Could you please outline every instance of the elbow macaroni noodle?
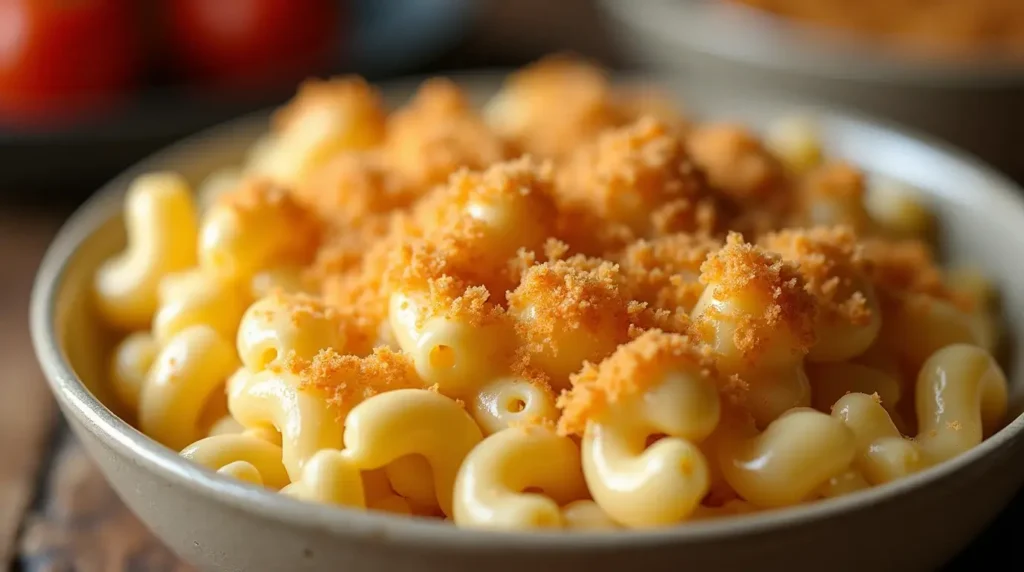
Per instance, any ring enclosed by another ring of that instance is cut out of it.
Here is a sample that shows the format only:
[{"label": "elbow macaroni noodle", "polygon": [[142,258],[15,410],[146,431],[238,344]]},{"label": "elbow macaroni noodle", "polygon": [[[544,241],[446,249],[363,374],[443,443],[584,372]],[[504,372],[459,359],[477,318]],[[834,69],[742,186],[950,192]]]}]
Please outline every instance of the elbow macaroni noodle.
[{"label": "elbow macaroni noodle", "polygon": [[[541,426],[504,429],[490,436],[473,449],[461,466],[454,487],[454,520],[457,526],[502,529],[558,528],[566,526],[560,507],[568,502],[585,498],[587,493],[581,468],[579,448],[570,438],[558,435],[553,428]],[[524,492],[535,488],[540,492]]]},{"label": "elbow macaroni noodle", "polygon": [[168,172],[143,175],[130,185],[124,206],[127,247],[96,270],[93,293],[97,314],[118,338],[107,369],[118,409],[143,432],[218,475],[303,501],[452,521],[455,526],[496,530],[616,531],[726,518],[852,494],[910,475],[965,453],[1004,426],[1008,407],[1007,379],[992,354],[1001,334],[993,285],[976,273],[941,271],[928,243],[935,220],[911,189],[873,182],[857,168],[827,155],[812,118],[790,117],[771,125],[763,139],[739,125],[695,123],[664,101],[642,101],[585,63],[554,57],[513,75],[481,116],[453,83],[428,82],[409,106],[389,114],[370,85],[351,77],[309,83],[274,118],[272,132],[254,145],[245,165],[227,165],[202,183],[196,200],[184,179]]},{"label": "elbow macaroni noodle", "polygon": [[144,381],[139,401],[139,424],[141,429],[158,441],[172,448],[179,449],[201,437],[200,419],[204,406],[215,392],[222,389],[226,380],[238,367],[237,357],[231,345],[209,326],[197,325],[183,330],[168,341],[157,356]]},{"label": "elbow macaroni noodle", "polygon": [[197,215],[190,188],[181,177],[168,173],[154,173],[139,177],[132,183],[125,200],[125,223],[127,235],[127,246],[123,253],[107,261],[96,271],[94,288],[99,312],[107,323],[120,329],[129,330],[145,328],[157,310],[159,283],[165,275],[192,267],[196,261],[196,244],[198,229]]},{"label": "elbow macaroni noodle", "polygon": [[341,448],[342,428],[336,421],[337,413],[336,408],[328,402],[319,390],[303,386],[294,376],[286,372],[264,370],[257,374],[246,375],[243,381],[234,383],[229,394],[228,407],[231,414],[244,427],[251,429],[265,429],[272,426],[281,434],[282,460],[292,478],[299,478],[304,464],[319,451],[326,448]]},{"label": "elbow macaroni noodle", "polygon": [[488,435],[499,432],[516,424],[540,421],[556,422],[559,414],[554,394],[548,387],[525,379],[503,377],[491,382],[480,389],[473,398],[471,412],[483,432]]}]

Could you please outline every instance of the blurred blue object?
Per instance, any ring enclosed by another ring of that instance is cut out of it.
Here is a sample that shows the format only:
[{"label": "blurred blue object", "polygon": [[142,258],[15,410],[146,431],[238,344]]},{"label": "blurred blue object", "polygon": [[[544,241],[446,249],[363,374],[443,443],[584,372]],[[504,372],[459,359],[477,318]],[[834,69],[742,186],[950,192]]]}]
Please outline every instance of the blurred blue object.
[{"label": "blurred blue object", "polygon": [[354,36],[351,46],[351,66],[354,70],[367,76],[376,77],[401,73],[415,68],[455,46],[469,28],[480,3],[473,0],[355,0],[352,5]]}]

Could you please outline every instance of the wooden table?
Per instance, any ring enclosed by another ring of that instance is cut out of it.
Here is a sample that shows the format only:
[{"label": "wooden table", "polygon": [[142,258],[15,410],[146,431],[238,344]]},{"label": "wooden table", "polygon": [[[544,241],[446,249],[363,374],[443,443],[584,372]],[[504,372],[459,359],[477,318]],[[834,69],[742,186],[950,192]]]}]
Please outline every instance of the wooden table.
[{"label": "wooden table", "polygon": [[[0,379],[0,510],[0,565],[28,572],[177,572],[190,570],[157,541],[113,493],[98,470],[64,426],[38,368],[27,334],[27,303],[31,281],[41,255],[57,224],[51,220],[0,215],[0,249],[8,278],[0,279],[0,363],[4,369]],[[949,570],[975,568],[980,557],[1001,560],[1008,570],[1024,570],[1024,552],[1019,550],[1016,531],[1024,524],[1024,496],[1020,496],[989,531],[950,566]]]},{"label": "wooden table", "polygon": [[164,572],[192,570],[171,554],[121,503],[95,466],[65,427],[36,362],[27,331],[27,302],[33,276],[41,256],[57,225],[55,220],[16,216],[0,215],[0,248],[5,276],[0,282],[0,363],[4,369],[0,379],[0,479],[0,562],[4,567],[33,572]]}]

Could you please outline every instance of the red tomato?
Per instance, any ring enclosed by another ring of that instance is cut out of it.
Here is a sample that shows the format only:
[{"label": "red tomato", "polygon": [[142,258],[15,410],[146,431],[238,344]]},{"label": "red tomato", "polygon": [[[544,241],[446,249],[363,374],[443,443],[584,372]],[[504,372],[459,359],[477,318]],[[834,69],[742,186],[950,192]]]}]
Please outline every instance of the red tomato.
[{"label": "red tomato", "polygon": [[329,60],[335,39],[334,34],[337,18],[337,1],[331,0],[168,0],[169,39],[173,59],[177,67],[192,77],[209,83],[251,86],[293,81],[320,70]]},{"label": "red tomato", "polygon": [[132,0],[0,0],[0,113],[6,121],[56,120],[101,105],[108,104],[131,85],[139,68],[138,47]]}]

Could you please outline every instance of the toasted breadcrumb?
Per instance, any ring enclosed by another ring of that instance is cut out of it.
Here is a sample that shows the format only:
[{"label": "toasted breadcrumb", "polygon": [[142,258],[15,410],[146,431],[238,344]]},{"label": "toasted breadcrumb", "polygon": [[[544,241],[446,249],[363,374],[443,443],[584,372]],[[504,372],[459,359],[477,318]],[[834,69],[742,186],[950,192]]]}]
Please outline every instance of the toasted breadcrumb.
[{"label": "toasted breadcrumb", "polygon": [[[651,226],[650,212],[671,201],[686,199],[696,204],[697,200],[708,195],[702,173],[690,158],[681,139],[670,131],[667,125],[650,117],[646,117],[630,125],[601,134],[594,143],[579,148],[560,171],[558,179],[558,197],[563,204],[589,211],[602,219],[619,222],[642,234],[648,234]],[[712,229],[692,229],[708,232]]]},{"label": "toasted breadcrumb", "polygon": [[624,119],[616,105],[610,83],[604,71],[579,58],[564,54],[556,54],[545,58],[509,76],[501,92],[489,105],[487,111],[488,121],[495,130],[513,142],[520,150],[544,157],[558,158],[568,155],[583,142],[591,139],[603,130],[623,123]]},{"label": "toasted breadcrumb", "polygon": [[688,333],[693,325],[688,312],[683,307],[678,307],[673,310],[652,307],[645,303],[633,300],[629,303],[628,310],[630,324],[628,332],[628,339],[635,339],[647,331],[655,329],[672,333]]},{"label": "toasted breadcrumb", "polygon": [[556,224],[556,235],[574,251],[593,256],[608,257],[640,238],[628,225],[612,221],[606,221],[588,210],[563,205],[559,209],[559,215]]},{"label": "toasted breadcrumb", "polygon": [[518,250],[542,247],[555,225],[556,211],[550,200],[550,167],[525,159],[496,164],[483,173],[460,172],[452,176],[450,184],[443,192],[444,198],[434,216],[444,218],[444,222],[437,224],[421,238],[407,240],[395,247],[388,265],[392,286],[423,287],[415,282],[446,275],[454,277],[470,285],[483,285],[491,292],[502,293],[514,286],[519,273],[515,265],[522,261]]},{"label": "toasted breadcrumb", "polygon": [[489,301],[491,295],[484,286],[467,286],[462,282],[447,275],[442,274],[434,278],[427,278],[420,282],[410,282],[419,285],[415,288],[404,286],[395,288],[395,292],[401,292],[411,296],[417,305],[417,315],[416,328],[422,328],[427,320],[434,318],[443,318],[476,327],[482,327],[504,319],[504,307]]},{"label": "toasted breadcrumb", "polygon": [[514,243],[516,248],[495,254],[511,254],[518,248],[539,248],[554,233],[557,217],[557,210],[552,199],[553,189],[553,167],[549,161],[537,162],[527,155],[517,160],[494,164],[480,174],[463,170],[452,176],[448,185],[447,202],[451,207],[459,209],[459,215],[468,216],[484,223],[493,250],[502,251],[504,245]]},{"label": "toasted breadcrumb", "polygon": [[672,310],[682,308],[687,312],[692,310],[704,289],[704,284],[699,280],[701,266],[710,254],[721,248],[721,243],[714,239],[679,233],[652,240],[639,240],[628,247],[614,259],[620,264],[626,285],[632,297],[647,302],[656,308]]},{"label": "toasted breadcrumb", "polygon": [[968,298],[955,292],[944,283],[942,271],[936,263],[931,247],[922,241],[914,239],[896,240],[889,240],[881,238],[868,238],[862,241],[864,257],[869,262],[869,275],[879,293],[890,299],[897,299],[916,294],[949,301],[966,311],[972,310],[972,303]]},{"label": "toasted breadcrumb", "polygon": [[385,165],[382,155],[375,152],[348,152],[339,154],[311,175],[309,181],[296,187],[294,194],[297,200],[323,218],[341,225],[361,224],[366,218],[386,213],[409,206],[417,196],[416,190]]},{"label": "toasted breadcrumb", "polygon": [[698,198],[682,198],[669,201],[653,209],[650,213],[650,235],[656,237],[679,233],[689,233],[705,236],[719,235],[720,230],[731,215],[729,205],[713,197]]},{"label": "toasted breadcrumb", "polygon": [[862,231],[868,226],[870,219],[864,203],[866,191],[864,173],[845,161],[830,161],[811,170],[801,179],[799,186],[799,214],[804,224],[842,224],[851,226],[855,231]]},{"label": "toasted breadcrumb", "polygon": [[508,262],[493,255],[490,251],[479,222],[471,220],[463,220],[447,231],[426,239],[411,240],[398,246],[389,256],[385,286],[388,292],[399,290],[422,290],[429,287],[429,282],[444,277],[450,277],[458,281],[462,288],[470,286],[483,286],[492,292],[503,292],[512,285]]},{"label": "toasted breadcrumb", "polygon": [[561,333],[582,330],[605,335],[610,331],[613,337],[624,341],[629,329],[628,301],[621,286],[621,276],[617,266],[609,262],[603,262],[595,268],[589,267],[584,258],[542,263],[528,269],[518,287],[507,295],[510,313],[527,317],[516,321],[516,332],[530,351],[539,352],[547,350],[554,355],[558,354],[558,340]]},{"label": "toasted breadcrumb", "polygon": [[743,203],[779,197],[785,174],[780,163],[766,150],[760,140],[747,127],[726,123],[713,123],[698,126],[690,132],[688,140],[689,150],[697,164],[706,171],[709,181],[714,188]]},{"label": "toasted breadcrumb", "polygon": [[452,176],[448,185],[450,191],[446,197],[447,200],[461,206],[477,203],[486,204],[502,204],[517,198],[536,202],[535,208],[544,209],[553,215],[554,206],[550,199],[553,193],[554,169],[551,161],[537,161],[527,155],[518,159],[494,164],[479,173],[463,169]]},{"label": "toasted breadcrumb", "polygon": [[341,354],[332,349],[324,349],[311,360],[292,358],[285,366],[300,378],[300,387],[311,387],[330,393],[329,403],[346,412],[368,398],[378,394],[399,389],[424,388],[424,383],[417,375],[412,359],[405,354],[381,347],[375,349],[371,355],[364,357]]},{"label": "toasted breadcrumb", "polygon": [[851,228],[843,226],[785,230],[767,235],[759,241],[763,247],[782,256],[784,260],[794,263],[803,277],[806,290],[817,300],[822,317],[826,320],[840,321],[856,325],[864,325],[870,322],[872,315],[866,295],[861,289],[867,285],[867,264],[856,236]]},{"label": "toasted breadcrumb", "polygon": [[654,118],[668,126],[671,131],[681,135],[686,133],[690,126],[684,109],[671,94],[655,86],[649,85],[635,85],[617,89],[614,97],[620,111],[626,118],[638,118],[649,116]]},{"label": "toasted breadcrumb", "polygon": [[863,200],[865,192],[865,185],[864,174],[854,166],[844,161],[833,161],[820,166],[810,171],[804,179],[803,184],[804,191],[811,195],[823,197],[835,197],[851,201],[855,204]]},{"label": "toasted breadcrumb", "polygon": [[504,142],[490,131],[476,111],[470,106],[460,88],[451,81],[444,79],[431,79],[424,83],[408,106],[395,112],[388,120],[384,153],[391,165],[407,178],[424,188],[444,182],[450,174],[461,168],[480,169],[505,158],[509,153]]},{"label": "toasted breadcrumb", "polygon": [[581,372],[571,377],[572,389],[562,394],[556,403],[563,412],[558,425],[559,433],[563,435],[574,434],[582,435],[588,421],[600,419],[611,406],[638,395],[661,382],[667,374],[682,372],[711,379],[717,383],[717,375],[713,360],[707,351],[694,340],[686,336],[653,330],[624,345],[598,365],[586,364]]},{"label": "toasted breadcrumb", "polygon": [[815,340],[814,326],[817,309],[815,299],[808,293],[803,279],[796,267],[762,248],[745,242],[738,233],[730,233],[724,247],[711,255],[702,265],[700,280],[708,288],[714,288],[713,295],[717,300],[728,301],[751,300],[744,308],[758,308],[735,317],[722,316],[712,306],[695,319],[694,330],[702,340],[714,339],[719,320],[730,319],[736,320],[733,344],[747,358],[753,358],[773,336],[784,331],[792,338],[798,351],[805,351],[812,346]]}]

